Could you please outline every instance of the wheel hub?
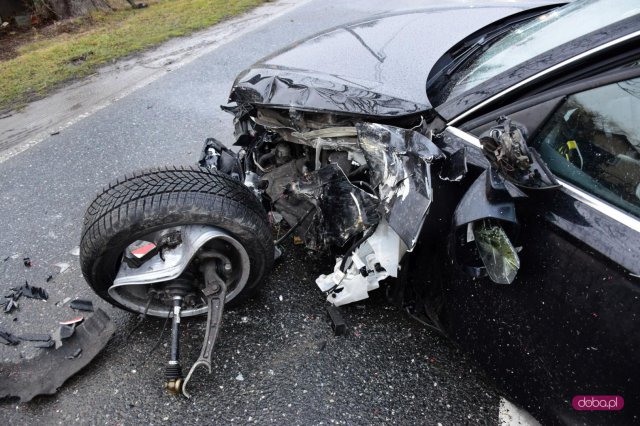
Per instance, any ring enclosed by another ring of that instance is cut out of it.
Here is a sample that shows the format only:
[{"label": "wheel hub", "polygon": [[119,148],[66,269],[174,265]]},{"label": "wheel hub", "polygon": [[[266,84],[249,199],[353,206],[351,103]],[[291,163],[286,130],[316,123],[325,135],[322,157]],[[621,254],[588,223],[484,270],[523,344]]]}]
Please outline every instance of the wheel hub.
[{"label": "wheel hub", "polygon": [[[230,285],[225,299],[227,303],[241,292],[249,278],[249,257],[243,246],[227,232],[213,226],[197,225],[185,225],[151,233],[141,237],[133,242],[125,249],[116,278],[108,291],[110,296],[124,306],[132,310],[152,316],[166,318],[172,310],[172,293],[182,287],[183,309],[181,315],[185,317],[207,313],[207,306],[197,290],[203,286],[198,269],[199,264],[210,259],[215,259],[219,265],[219,272]],[[132,253],[146,259],[138,265],[130,261],[123,260]],[[171,235],[172,246],[162,246],[162,241],[167,239],[167,235]],[[153,255],[147,255],[153,250]]]}]

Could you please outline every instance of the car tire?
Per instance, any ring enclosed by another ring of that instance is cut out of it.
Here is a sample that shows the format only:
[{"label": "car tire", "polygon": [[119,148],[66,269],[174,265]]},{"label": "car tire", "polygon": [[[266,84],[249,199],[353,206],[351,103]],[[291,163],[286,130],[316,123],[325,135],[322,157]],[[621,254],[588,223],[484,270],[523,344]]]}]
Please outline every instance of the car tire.
[{"label": "car tire", "polygon": [[85,214],[80,247],[80,262],[83,275],[90,286],[101,298],[118,307],[135,312],[119,303],[109,295],[108,290],[116,277],[124,251],[128,245],[143,235],[163,229],[183,225],[210,225],[224,230],[240,243],[247,252],[250,266],[249,278],[239,294],[233,300],[233,304],[246,299],[262,284],[273,263],[274,247],[267,215],[256,196],[245,186],[225,174],[197,167],[171,167],[142,171],[126,176],[105,188],[89,206]]}]

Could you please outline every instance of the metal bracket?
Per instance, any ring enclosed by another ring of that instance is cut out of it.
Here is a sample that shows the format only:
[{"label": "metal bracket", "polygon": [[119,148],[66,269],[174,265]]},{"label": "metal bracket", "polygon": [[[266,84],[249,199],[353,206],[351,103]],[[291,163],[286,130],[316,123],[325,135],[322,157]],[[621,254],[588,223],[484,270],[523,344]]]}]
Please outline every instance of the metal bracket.
[{"label": "metal bracket", "polygon": [[216,270],[216,262],[208,262],[203,266],[204,272],[205,287],[202,291],[207,301],[208,311],[206,330],[205,336],[201,352],[197,361],[193,364],[182,385],[182,392],[185,397],[190,398],[190,394],[187,391],[187,385],[197,367],[201,366],[206,366],[210,375],[212,372],[211,361],[214,347],[222,322],[222,318],[227,287],[225,282],[221,279]]}]

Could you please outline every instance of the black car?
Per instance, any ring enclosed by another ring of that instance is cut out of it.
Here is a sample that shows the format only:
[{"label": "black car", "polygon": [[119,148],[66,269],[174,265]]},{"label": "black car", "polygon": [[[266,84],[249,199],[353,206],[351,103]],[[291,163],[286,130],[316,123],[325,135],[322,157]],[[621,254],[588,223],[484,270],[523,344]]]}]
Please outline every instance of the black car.
[{"label": "black car", "polygon": [[[82,233],[81,262],[85,279],[99,295],[120,308],[173,320],[172,357],[167,367],[167,388],[188,395],[186,384],[197,365],[208,366],[225,304],[239,302],[256,290],[281,252],[279,245],[291,236],[311,249],[334,252],[337,262],[315,281],[335,307],[365,298],[382,284],[391,302],[462,346],[486,368],[508,396],[546,424],[630,424],[639,422],[640,280],[640,2],[627,0],[585,0],[562,5],[549,5],[518,11],[504,7],[431,9],[377,17],[316,35],[261,61],[238,76],[225,109],[234,116],[236,139],[234,149],[213,138],[207,140],[198,166],[149,170],[133,174],[107,187],[88,208]],[[201,356],[184,380],[178,352],[180,317],[207,313],[210,318]],[[444,47],[429,45],[433,29],[462,31],[493,15],[495,20],[450,47],[437,61],[433,55]],[[287,233],[273,237],[272,226],[286,222]],[[590,412],[604,397],[610,403]]]}]

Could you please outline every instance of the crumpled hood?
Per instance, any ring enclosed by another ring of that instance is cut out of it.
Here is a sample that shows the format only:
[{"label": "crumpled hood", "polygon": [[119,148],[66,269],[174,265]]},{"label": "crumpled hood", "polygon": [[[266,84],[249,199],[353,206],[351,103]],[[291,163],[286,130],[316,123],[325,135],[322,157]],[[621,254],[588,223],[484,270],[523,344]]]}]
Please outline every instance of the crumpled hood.
[{"label": "crumpled hood", "polygon": [[461,6],[442,8],[433,8],[387,15],[380,15],[367,20],[339,27],[301,41],[260,61],[237,77],[230,96],[230,101],[312,111],[321,111],[374,116],[398,116],[411,114],[426,110],[430,105],[425,92],[425,80],[433,64],[455,43],[473,32],[498,19],[520,11],[524,7],[515,5],[503,6]]}]

